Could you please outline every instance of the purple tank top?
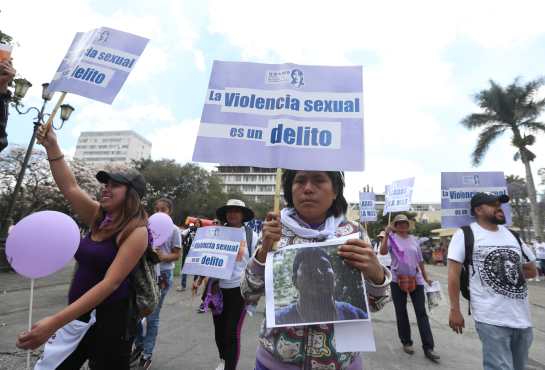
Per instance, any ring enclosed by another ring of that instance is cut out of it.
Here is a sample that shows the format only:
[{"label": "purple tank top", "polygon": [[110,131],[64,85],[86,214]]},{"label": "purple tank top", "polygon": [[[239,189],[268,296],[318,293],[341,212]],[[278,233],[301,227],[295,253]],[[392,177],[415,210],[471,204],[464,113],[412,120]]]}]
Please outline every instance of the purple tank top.
[{"label": "purple tank top", "polygon": [[[115,237],[110,239],[98,242],[91,239],[91,232],[81,241],[75,256],[75,260],[79,263],[69,292],[69,303],[73,302],[79,298],[103,279],[108,269],[115,258],[118,250],[115,240]],[[129,293],[128,276],[115,291],[100,304],[106,304],[118,301],[127,297]]]}]

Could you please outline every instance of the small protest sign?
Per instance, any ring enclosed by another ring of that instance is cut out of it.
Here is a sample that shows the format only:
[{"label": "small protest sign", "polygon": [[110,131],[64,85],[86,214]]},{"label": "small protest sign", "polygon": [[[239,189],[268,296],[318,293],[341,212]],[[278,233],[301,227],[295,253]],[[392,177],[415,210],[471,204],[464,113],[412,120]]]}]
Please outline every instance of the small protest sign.
[{"label": "small protest sign", "polygon": [[232,276],[237,256],[242,244],[245,248],[245,235],[242,228],[238,228],[216,226],[198,227],[195,238],[192,243],[184,264],[182,271],[183,274],[197,275],[223,279],[228,279]]},{"label": "small protest sign", "polygon": [[385,195],[385,202],[384,213],[400,212],[409,210],[411,206],[412,202],[412,196],[414,184],[414,177],[401,180],[395,181],[391,184],[386,186]]},{"label": "small protest sign", "polygon": [[67,52],[55,74],[48,88],[48,92],[60,91],[72,93],[106,103],[111,104],[117,95],[145,48],[149,40],[145,38],[132,34],[105,27],[101,27],[84,33],[77,32]]},{"label": "small protest sign", "polygon": [[[468,225],[475,220],[471,214],[470,203],[471,198],[478,192],[489,192],[497,195],[508,194],[506,180],[503,172],[441,172],[441,209],[442,217],[441,224],[443,228],[454,228]],[[508,203],[502,205],[506,219],[506,225],[512,224],[511,208]]]},{"label": "small protest sign", "polygon": [[359,195],[360,219],[361,222],[373,222],[377,221],[377,212],[375,206],[375,196],[374,192],[360,192]]}]

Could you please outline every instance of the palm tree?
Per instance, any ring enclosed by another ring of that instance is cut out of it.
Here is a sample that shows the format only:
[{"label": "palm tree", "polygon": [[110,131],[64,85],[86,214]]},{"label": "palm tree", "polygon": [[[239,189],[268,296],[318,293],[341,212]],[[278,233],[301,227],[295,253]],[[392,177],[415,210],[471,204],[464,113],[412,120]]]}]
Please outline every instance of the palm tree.
[{"label": "palm tree", "polygon": [[481,129],[477,143],[472,155],[473,165],[479,165],[493,142],[497,138],[506,132],[512,132],[511,143],[517,149],[514,157],[515,161],[521,160],[525,167],[527,188],[530,205],[532,221],[536,235],[543,237],[543,233],[536,196],[536,190],[530,164],[537,156],[527,148],[536,143],[534,134],[545,131],[545,124],[536,120],[545,108],[545,99],[540,99],[536,97],[538,91],[545,83],[545,79],[541,78],[522,84],[518,77],[513,83],[504,88],[490,79],[490,88],[479,92],[474,98],[476,103],[482,109],[482,113],[474,113],[465,117],[460,123],[469,129]]}]

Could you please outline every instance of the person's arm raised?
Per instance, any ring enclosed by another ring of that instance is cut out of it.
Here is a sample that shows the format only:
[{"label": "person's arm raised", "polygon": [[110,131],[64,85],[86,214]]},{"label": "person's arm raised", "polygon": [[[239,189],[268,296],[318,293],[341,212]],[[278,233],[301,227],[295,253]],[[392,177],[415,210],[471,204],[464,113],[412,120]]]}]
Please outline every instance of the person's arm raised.
[{"label": "person's arm raised", "polygon": [[38,133],[38,143],[42,144],[46,149],[49,162],[53,177],[56,183],[63,195],[73,207],[74,211],[81,219],[84,223],[90,226],[100,207],[99,203],[91,198],[88,194],[81,189],[77,183],[75,177],[64,159],[64,156],[58,144],[56,136],[52,128],[45,133],[45,126],[40,126]]},{"label": "person's arm raised", "polygon": [[35,349],[45,342],[55,331],[84,314],[92,310],[112,294],[121,284],[135,267],[147,248],[148,238],[146,227],[139,227],[132,232],[120,246],[114,260],[108,269],[103,280],[102,280],[78,299],[59,312],[51,316],[44,318],[35,324],[30,332],[23,333],[19,336],[16,344],[19,348],[26,349]]}]

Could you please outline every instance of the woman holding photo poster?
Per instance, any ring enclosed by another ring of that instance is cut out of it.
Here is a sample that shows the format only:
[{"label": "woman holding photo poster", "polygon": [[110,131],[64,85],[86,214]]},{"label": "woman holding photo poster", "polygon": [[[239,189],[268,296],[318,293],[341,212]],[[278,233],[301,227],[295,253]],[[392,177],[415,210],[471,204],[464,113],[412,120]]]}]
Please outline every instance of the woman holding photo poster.
[{"label": "woman holding photo poster", "polygon": [[[264,293],[265,285],[264,272],[267,253],[271,251],[274,243],[278,241],[278,249],[294,244],[318,242],[354,234],[359,236],[360,226],[345,219],[347,203],[343,195],[344,179],[342,172],[306,171],[286,170],[281,178],[285,200],[288,207],[282,210],[281,214],[269,213],[263,227],[262,242],[254,257],[249,262],[242,279],[241,286],[242,294],[247,302],[257,302]],[[362,370],[362,358],[356,353],[338,353],[335,348],[333,337],[333,324],[290,327],[267,328],[263,321],[256,357],[256,370],[307,369],[317,368]],[[389,271],[380,264],[370,244],[369,238],[364,234],[363,241],[359,238],[350,239],[337,251],[347,264],[361,271],[364,275],[371,310],[376,311],[382,308],[388,296],[388,286],[391,280]],[[314,343],[311,348],[307,343]]]},{"label": "woman holding photo poster", "polygon": [[402,213],[394,217],[393,224],[386,229],[386,235],[379,250],[382,255],[390,253],[392,261],[391,266],[392,275],[391,290],[392,298],[394,303],[399,337],[402,343],[404,351],[410,355],[414,354],[413,344],[407,310],[407,295],[410,294],[416,316],[424,353],[427,358],[436,362],[440,357],[434,351],[434,341],[425,306],[425,300],[424,283],[431,284],[424,266],[423,258],[419,243],[417,238],[409,234],[410,225],[408,217]]}]

